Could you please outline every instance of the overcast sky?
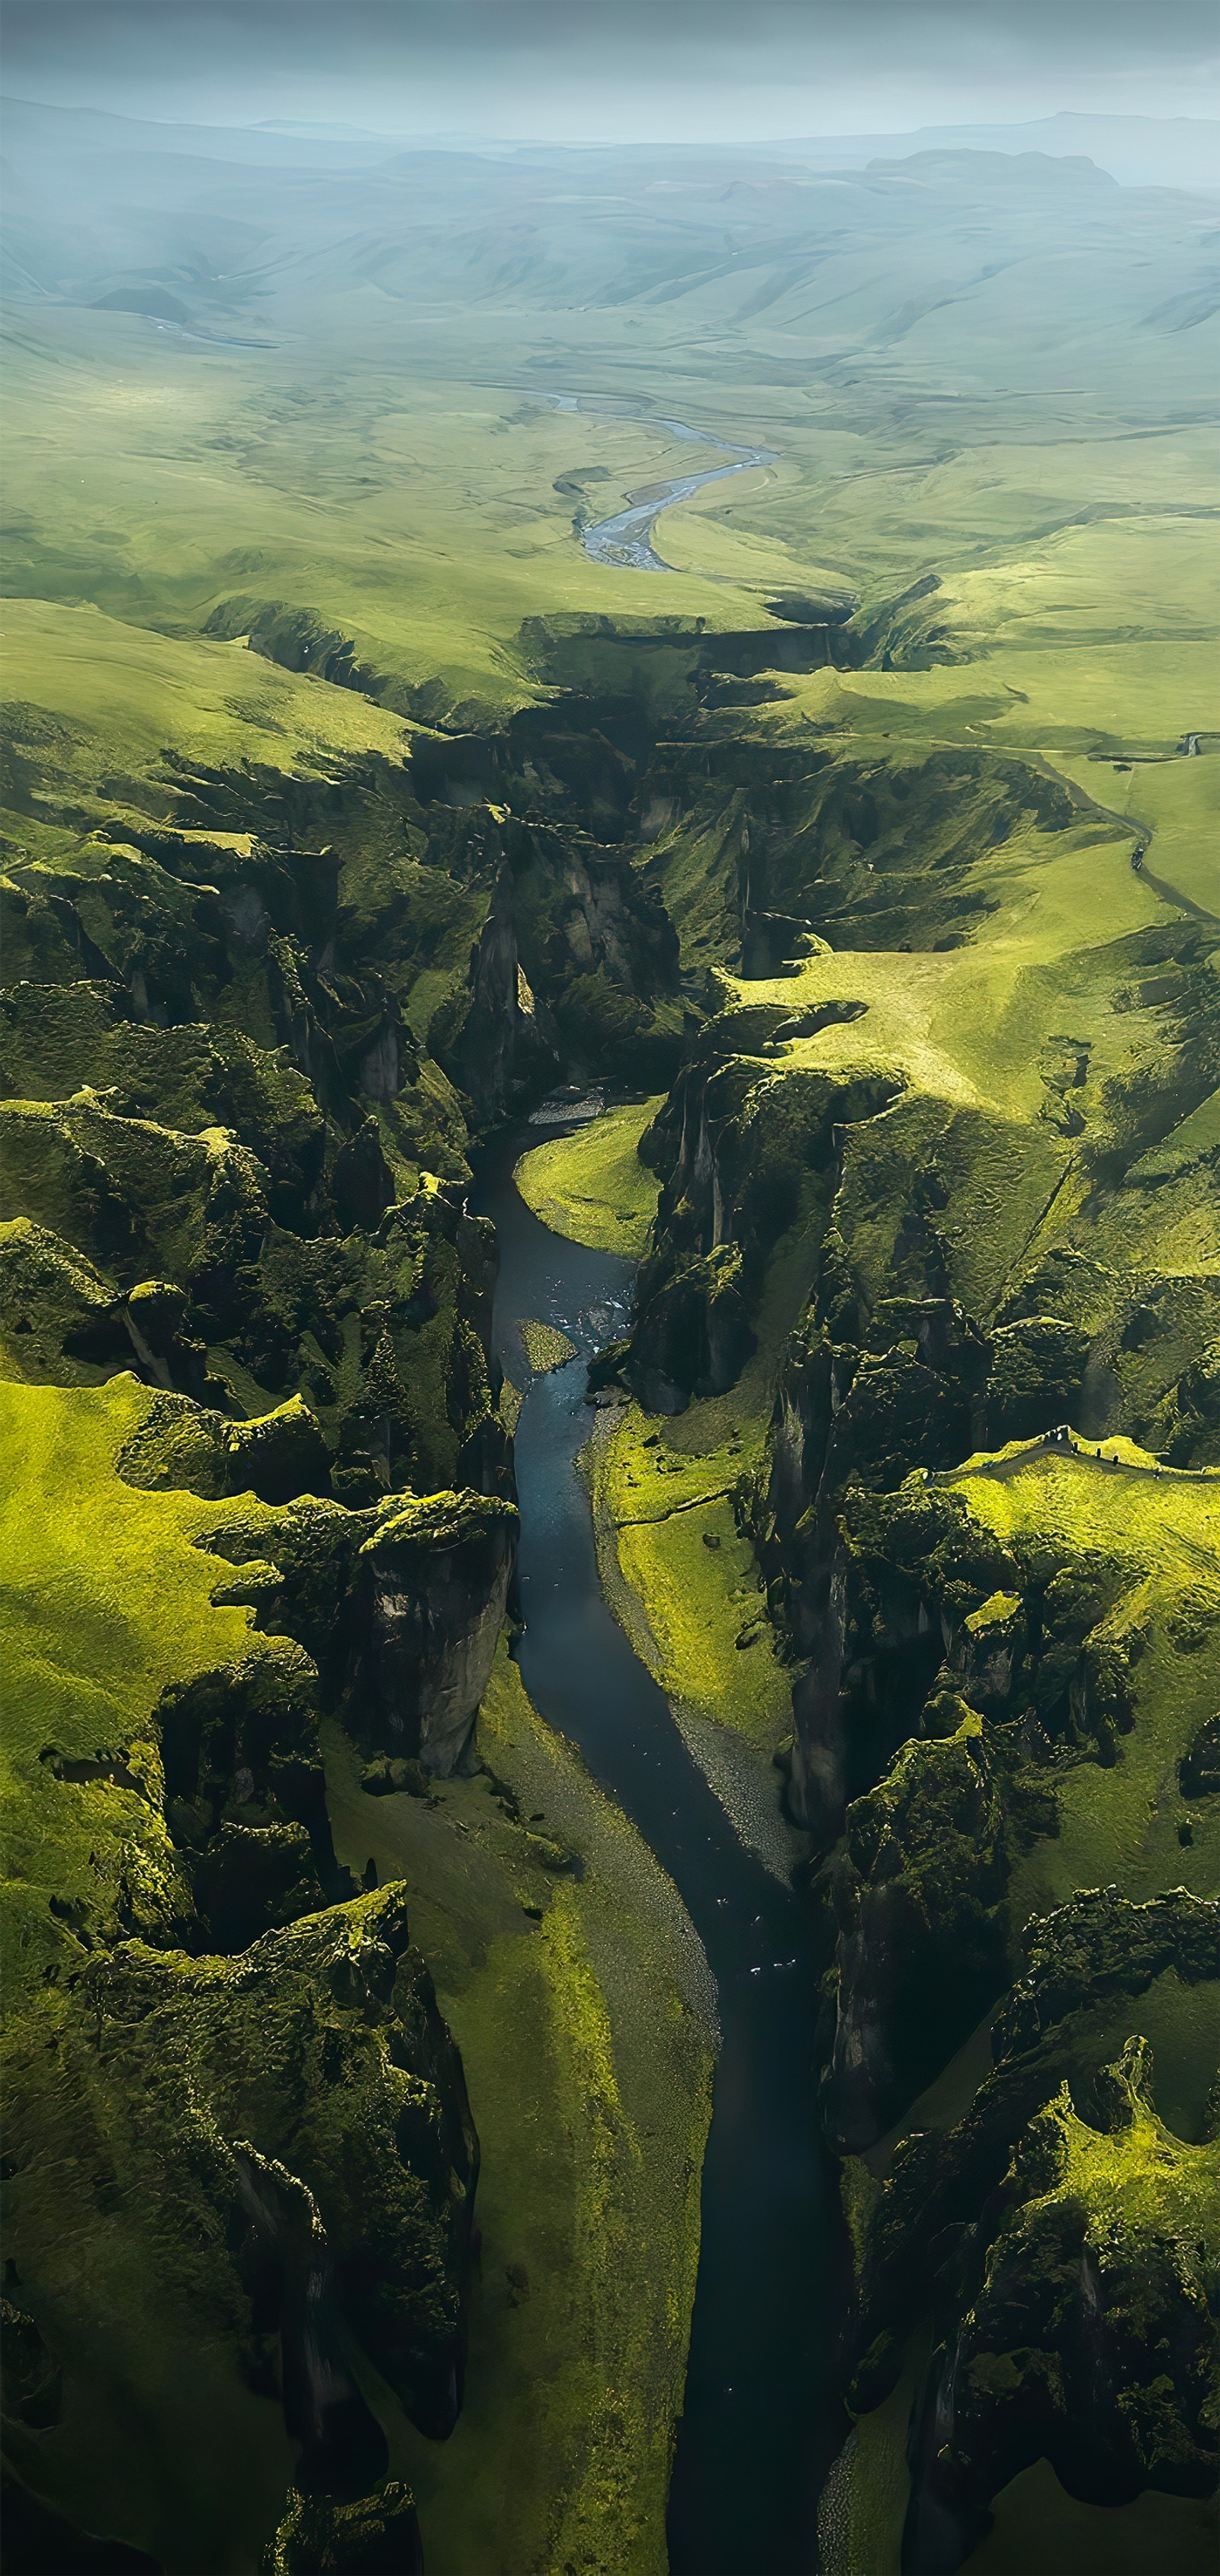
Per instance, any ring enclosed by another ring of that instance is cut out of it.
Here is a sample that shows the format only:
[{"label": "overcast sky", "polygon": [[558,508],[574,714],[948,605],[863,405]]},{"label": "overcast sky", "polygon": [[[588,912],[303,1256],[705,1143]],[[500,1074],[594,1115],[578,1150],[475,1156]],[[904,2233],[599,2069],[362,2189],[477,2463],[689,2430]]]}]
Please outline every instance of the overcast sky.
[{"label": "overcast sky", "polygon": [[1015,121],[1065,110],[1162,116],[1215,114],[1217,46],[1216,0],[878,0],[550,0],[4,0],[4,88],[20,96],[202,123],[318,120],[413,135],[455,134],[567,140],[753,138],[906,130],[928,123]]}]

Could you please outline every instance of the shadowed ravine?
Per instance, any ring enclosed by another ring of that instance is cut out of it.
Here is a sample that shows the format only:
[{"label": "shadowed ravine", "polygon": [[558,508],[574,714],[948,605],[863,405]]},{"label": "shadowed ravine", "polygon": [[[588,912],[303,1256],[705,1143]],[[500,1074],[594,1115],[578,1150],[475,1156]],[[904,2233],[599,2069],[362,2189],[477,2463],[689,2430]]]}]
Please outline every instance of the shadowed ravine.
[{"label": "shadowed ravine", "polygon": [[801,1904],[745,1848],[685,1747],[661,1690],[635,1654],[600,1593],[589,1501],[574,1461],[591,1428],[585,1399],[588,1359],[623,1323],[633,1267],[554,1236],[526,1209],[511,1178],[517,1143],[488,1158],[476,1204],[496,1222],[500,1253],[495,1340],[509,1375],[522,1379],[518,1319],[531,1315],[565,1330],[580,1356],[529,1388],[515,1438],[520,1507],[521,1672],[537,1709],[580,1750],[596,1777],[628,1813],[676,1885],[705,1949],[717,1985],[722,2036],[702,2191],[702,2239],[687,2385],[668,2513],[673,2576],[802,2576],[815,2563],[816,2496],[840,2430],[829,2388],[837,2235],[816,2136],[813,2060],[814,1977]]}]

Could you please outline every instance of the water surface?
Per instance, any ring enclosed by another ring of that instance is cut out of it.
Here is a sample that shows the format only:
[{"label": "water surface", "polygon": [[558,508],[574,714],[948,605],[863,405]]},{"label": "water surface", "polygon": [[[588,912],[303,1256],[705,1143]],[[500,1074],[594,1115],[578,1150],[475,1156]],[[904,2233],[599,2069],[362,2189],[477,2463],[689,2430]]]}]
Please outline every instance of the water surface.
[{"label": "water surface", "polygon": [[[688,1751],[662,1692],[611,1614],[600,1589],[589,1501],[575,1461],[594,1420],[586,1401],[588,1359],[626,1325],[634,1266],[555,1237],[527,1209],[511,1179],[514,1158],[538,1131],[492,1150],[474,1204],[496,1222],[501,1257],[495,1316],[497,1349],[510,1379],[528,1388],[515,1439],[520,1508],[521,1673],[536,1708],[571,1742],[642,1833],[684,1900],[716,1981],[722,2037],[702,2190],[702,2236],[684,2414],[680,2426],[668,2519],[672,2576],[807,2576],[814,2567],[816,2493],[844,2430],[831,2391],[832,2338],[840,2259],[833,2182],[817,2146],[812,2046],[816,1983],[804,1903],[745,1847]],[[530,1382],[516,1326],[526,1315],[560,1327],[579,1354],[563,1368]]]},{"label": "water surface", "polygon": [[778,452],[761,447],[744,446],[675,419],[641,409],[635,411],[618,406],[599,408],[596,398],[577,395],[553,395],[549,397],[558,409],[638,422],[664,430],[680,442],[712,447],[738,461],[658,483],[650,488],[649,497],[583,529],[582,542],[590,558],[608,565],[658,571],[673,571],[655,551],[651,541],[656,521],[662,510],[691,497],[706,485],[778,461]]}]

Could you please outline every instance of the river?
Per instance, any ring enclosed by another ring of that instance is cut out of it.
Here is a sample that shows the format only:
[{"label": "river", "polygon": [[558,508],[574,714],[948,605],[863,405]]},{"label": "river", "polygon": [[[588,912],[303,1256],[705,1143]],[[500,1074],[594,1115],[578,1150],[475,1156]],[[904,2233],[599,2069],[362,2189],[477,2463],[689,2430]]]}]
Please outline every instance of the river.
[{"label": "river", "polygon": [[[521,1673],[536,1708],[579,1749],[592,1772],[634,1822],[682,1896],[716,1981],[721,2037],[702,2190],[701,2244],[684,2411],[680,2422],[668,2520],[671,2576],[807,2576],[816,2565],[816,2496],[845,2427],[832,2393],[834,2324],[842,2261],[833,2180],[817,2142],[813,2045],[817,1982],[804,1903],[744,1845],[687,1749],[664,1695],[611,1614],[600,1589],[589,1500],[575,1462],[593,1421],[585,1401],[589,1358],[626,1324],[633,1265],[556,1237],[528,1211],[511,1178],[515,1155],[553,1131],[534,1129],[489,1154],[474,1203],[497,1227],[500,1261],[495,1313],[496,1348],[510,1378],[528,1387],[515,1438],[520,1509]],[[559,1326],[576,1346],[577,1358],[530,1383],[517,1327],[524,1316]]]},{"label": "river", "polygon": [[557,409],[622,421],[636,421],[667,432],[677,441],[711,447],[734,458],[735,462],[666,481],[650,487],[648,497],[582,530],[582,545],[593,560],[615,567],[662,571],[674,570],[655,552],[651,540],[657,518],[664,509],[689,498],[707,485],[778,461],[778,452],[761,447],[743,446],[676,420],[647,411],[600,405],[595,397],[551,394],[548,398]]}]

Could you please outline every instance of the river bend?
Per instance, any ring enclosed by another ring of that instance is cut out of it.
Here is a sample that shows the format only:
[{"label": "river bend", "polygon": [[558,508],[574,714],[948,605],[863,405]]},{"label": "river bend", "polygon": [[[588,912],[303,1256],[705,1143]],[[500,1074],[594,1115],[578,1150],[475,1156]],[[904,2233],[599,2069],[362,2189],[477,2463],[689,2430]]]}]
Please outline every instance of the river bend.
[{"label": "river bend", "polygon": [[[589,1500],[575,1461],[592,1425],[586,1401],[588,1360],[627,1323],[633,1265],[556,1237],[525,1207],[511,1176],[516,1154],[551,1131],[533,1130],[489,1154],[474,1204],[496,1223],[500,1260],[495,1316],[497,1350],[509,1377],[528,1387],[515,1438],[520,1509],[521,1673],[536,1708],[579,1752],[645,1838],[685,1903],[716,1982],[721,2038],[701,2199],[701,2244],[684,2411],[679,2428],[668,2523],[671,2576],[807,2576],[816,2563],[816,2496],[843,2429],[830,2387],[839,2239],[832,2180],[817,2143],[813,2041],[817,1983],[804,1904],[741,1841],[679,1733],[666,1698],[612,1615],[601,1593]],[[568,1365],[531,1381],[518,1330],[524,1316],[558,1326],[577,1347]]]},{"label": "river bend", "polygon": [[[711,447],[737,461],[652,485],[647,497],[582,530],[582,542],[591,559],[613,567],[661,571],[673,571],[654,550],[651,536],[661,511],[696,494],[704,486],[778,461],[778,452],[762,447],[743,446],[676,420],[644,410],[628,411],[617,407],[601,410],[602,417],[640,422],[654,428],[667,430],[677,441]],[[600,408],[595,398],[576,395],[552,395],[548,397],[559,410],[597,415]]]}]

